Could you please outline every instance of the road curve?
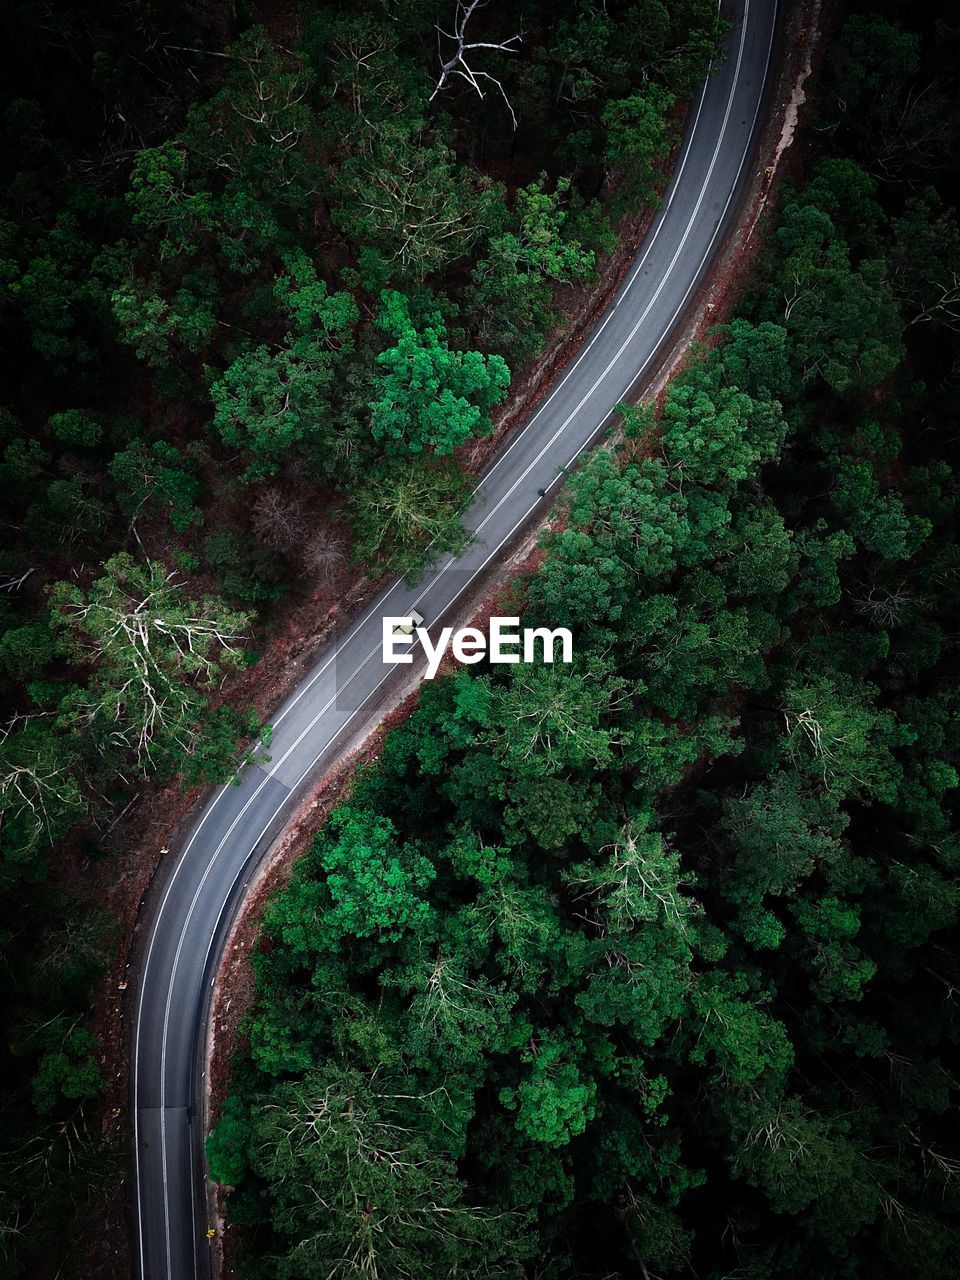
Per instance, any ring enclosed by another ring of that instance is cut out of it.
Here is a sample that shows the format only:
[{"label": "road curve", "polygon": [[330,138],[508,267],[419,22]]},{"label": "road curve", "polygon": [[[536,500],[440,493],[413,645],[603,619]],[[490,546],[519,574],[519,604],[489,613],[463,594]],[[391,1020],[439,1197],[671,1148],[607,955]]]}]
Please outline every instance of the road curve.
[{"label": "road curve", "polygon": [[459,557],[443,559],[415,588],[398,581],[387,587],[342,639],[332,644],[275,716],[269,756],[247,767],[238,783],[213,792],[180,851],[160,868],[139,926],[139,975],[133,994],[132,1066],[134,1267],[143,1280],[207,1280],[215,1260],[207,1232],[200,1103],[209,991],[227,932],[258,859],[284,825],[309,781],[330,766],[359,732],[377,719],[385,697],[416,668],[383,666],[381,659],[381,618],[420,611],[430,629],[470,589],[562,481],[562,471],[603,434],[615,405],[642,384],[691,302],[739,208],[768,102],[780,0],[723,0],[732,27],[724,54],[693,105],[671,185],[631,268],[566,373],[481,479],[464,521],[475,537]]}]

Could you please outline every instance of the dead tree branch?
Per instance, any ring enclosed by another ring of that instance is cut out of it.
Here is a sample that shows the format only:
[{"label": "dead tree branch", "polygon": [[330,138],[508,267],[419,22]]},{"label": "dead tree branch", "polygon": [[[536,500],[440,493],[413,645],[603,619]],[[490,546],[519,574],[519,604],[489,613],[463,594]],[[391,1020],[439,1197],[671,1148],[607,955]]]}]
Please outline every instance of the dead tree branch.
[{"label": "dead tree branch", "polygon": [[500,80],[484,71],[472,69],[466,57],[472,50],[491,49],[506,53],[517,53],[516,45],[522,42],[522,33],[515,34],[503,42],[467,41],[466,29],[474,12],[484,4],[486,0],[471,0],[465,4],[457,0],[453,32],[447,32],[437,24],[438,42],[438,55],[442,60],[441,38],[453,41],[455,46],[453,53],[446,61],[442,61],[440,75],[430,99],[431,103],[444,88],[453,76],[459,76],[472,86],[482,100],[486,96],[479,82],[484,79],[498,89],[510,113],[514,131],[517,127],[517,119],[509,99]]}]

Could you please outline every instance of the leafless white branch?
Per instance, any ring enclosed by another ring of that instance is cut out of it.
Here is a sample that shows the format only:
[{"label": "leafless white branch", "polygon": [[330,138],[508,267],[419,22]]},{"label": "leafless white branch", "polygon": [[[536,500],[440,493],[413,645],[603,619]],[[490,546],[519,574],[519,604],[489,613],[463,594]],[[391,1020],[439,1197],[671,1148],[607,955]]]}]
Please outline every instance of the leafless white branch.
[{"label": "leafless white branch", "polygon": [[18,577],[11,578],[0,584],[0,591],[6,591],[11,592],[19,590],[26,580],[36,571],[35,568],[29,568]]},{"label": "leafless white branch", "polygon": [[441,44],[442,39],[453,41],[455,48],[451,56],[442,63],[439,77],[430,99],[431,103],[445,87],[453,76],[460,77],[473,87],[481,99],[485,98],[485,93],[479,82],[484,79],[498,89],[510,113],[514,129],[517,129],[517,118],[501,81],[484,71],[472,69],[466,57],[472,50],[491,49],[506,53],[515,53],[523,38],[522,33],[518,33],[501,42],[483,41],[467,41],[466,28],[475,11],[484,5],[485,0],[470,0],[467,4],[457,1],[453,32],[446,31],[438,25],[438,54],[442,59]]}]

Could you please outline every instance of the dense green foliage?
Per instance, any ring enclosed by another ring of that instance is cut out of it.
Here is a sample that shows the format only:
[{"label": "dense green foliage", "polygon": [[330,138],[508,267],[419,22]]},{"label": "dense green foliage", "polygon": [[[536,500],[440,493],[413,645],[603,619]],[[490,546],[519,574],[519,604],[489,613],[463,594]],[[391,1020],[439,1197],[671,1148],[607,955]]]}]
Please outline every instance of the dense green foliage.
[{"label": "dense green foliage", "polygon": [[386,743],[268,909],[255,963],[259,993],[230,1099],[208,1145],[213,1175],[231,1185],[230,1218],[244,1230],[243,1274],[264,1278],[350,1275],[741,1276],[757,1280],[950,1280],[960,1251],[956,1054],[958,1033],[957,660],[956,423],[960,400],[956,319],[936,288],[960,271],[956,218],[931,186],[955,175],[955,136],[876,151],[882,129],[921,127],[899,107],[934,77],[956,23],[916,34],[879,16],[853,16],[839,32],[818,86],[822,149],[802,187],[785,191],[758,279],[736,320],[673,381],[660,406],[623,407],[624,444],[590,459],[567,486],[568,522],[546,538],[544,566],[517,588],[525,623],[575,628],[574,668],[472,666],[423,688],[417,712]]},{"label": "dense green foliage", "polygon": [[[89,905],[112,874],[116,816],[151,779],[179,785],[229,777],[254,718],[211,697],[231,668],[251,662],[250,634],[270,629],[288,600],[339,598],[350,568],[417,570],[428,544],[449,549],[463,540],[459,514],[470,485],[456,450],[488,432],[517,362],[533,358],[559,319],[558,287],[589,284],[618,212],[654,198],[685,95],[703,71],[718,34],[713,0],[585,6],[576,0],[479,7],[469,37],[494,46],[523,31],[516,51],[477,50],[477,68],[504,85],[481,99],[460,79],[430,100],[438,71],[437,24],[449,27],[453,1],[227,6],[206,3],[12,0],[0,7],[0,481],[6,506],[0,569],[0,943],[5,961],[3,1111],[11,1118],[0,1141],[0,1274],[64,1274],[77,1216],[107,1165],[91,1102],[101,1094],[100,1045],[83,1019],[116,930]],[[453,1233],[480,1253],[514,1232],[494,1216],[464,1210]],[[454,1164],[426,1150],[408,1196],[432,1197]],[[408,1126],[410,1110],[378,1093],[369,1104],[387,1126]],[[421,1247],[408,1238],[411,1269]]]}]

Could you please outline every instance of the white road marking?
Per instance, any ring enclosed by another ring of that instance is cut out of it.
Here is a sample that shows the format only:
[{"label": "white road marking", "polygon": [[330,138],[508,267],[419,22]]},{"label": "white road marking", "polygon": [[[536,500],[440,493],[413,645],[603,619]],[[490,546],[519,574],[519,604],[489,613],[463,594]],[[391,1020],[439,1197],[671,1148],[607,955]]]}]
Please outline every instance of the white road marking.
[{"label": "white road marking", "polygon": [[[163,1167],[164,1213],[166,1236],[166,1268],[168,1277],[172,1277],[165,1124],[166,1051],[172,995],[183,945],[192,915],[207,877],[238,822],[246,813],[269,779],[274,777],[278,770],[333,704],[337,695],[336,690],[333,696],[317,714],[289,748],[264,777],[232,823],[211,857],[194,897],[179,940],[167,993],[161,1059],[160,1103],[161,1153]],[[740,73],[751,0],[746,0],[742,22],[741,37],[735,73],[729,94],[724,119],[709,170],[693,213],[687,224],[680,244],[652,299],[624,342],[575,409],[558,429],[496,506],[484,519],[474,532],[479,533],[517,486],[566,428],[607,375],[636,334],[673,271],[682,249],[691,231],[717,160],[722,140],[725,134]],[[515,446],[522,441],[537,419],[560,391],[602,333],[613,312],[612,307],[607,313],[597,331],[558,384],[490,471],[472,492],[474,497],[490,480]],[[144,1261],[143,1217],[140,1190],[140,1172],[138,1119],[139,1051],[143,1002],[141,998],[139,1005],[134,1050],[134,1126],[135,1164],[137,1176],[137,1210],[141,1275],[145,1274]],[[154,926],[145,961],[140,987],[142,994],[161,918],[176,879],[194,842],[200,834],[207,819],[219,801],[228,792],[224,787],[207,808],[184,849],[166,888],[155,918]],[[315,766],[317,762],[349,725],[392,673],[388,672],[326,743],[304,770],[273,812],[254,843],[249,848],[253,851],[282,810],[291,793],[295,791]],[[289,702],[274,723],[278,725],[335,660],[341,649],[370,621],[373,611],[369,611],[336,647],[330,656]],[[683,308],[712,249],[736,190],[748,154],[746,150],[741,158],[736,179],[732,185],[723,212],[706,251],[693,275],[692,282],[664,332],[669,332]],[[532,508],[528,509],[449,602],[444,606],[440,616],[451,608],[528,517]],[[672,202],[679,179],[691,151],[707,90],[705,82],[693,128],[688,135],[681,163],[673,182],[664,214]],[[664,223],[661,217],[652,240],[619,297],[616,306],[631,288],[648,256]],[[225,909],[230,900],[239,875],[245,874],[246,860],[244,866],[235,878],[218,916],[215,928],[210,938],[204,960],[205,967]],[[442,574],[455,563],[452,557],[434,575],[429,586],[415,599],[414,604],[419,603]],[[621,394],[625,394],[641,377],[658,352],[654,350],[637,374],[633,375]],[[341,686],[341,690],[346,688],[379,650],[375,649],[364,659]],[[773,41],[774,22],[772,27],[763,77],[765,82]],[[390,595],[402,583],[398,580],[390,588],[379,604],[378,613]],[[583,450],[581,446],[563,466],[569,466]],[[758,96],[753,123],[755,127],[761,103]],[[550,482],[549,488],[559,479],[559,475]],[[748,140],[754,135],[752,126]],[[191,1143],[191,1165],[193,1160]],[[602,420],[597,429],[603,425]]]}]

